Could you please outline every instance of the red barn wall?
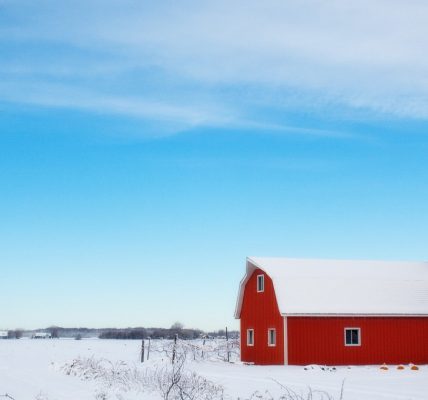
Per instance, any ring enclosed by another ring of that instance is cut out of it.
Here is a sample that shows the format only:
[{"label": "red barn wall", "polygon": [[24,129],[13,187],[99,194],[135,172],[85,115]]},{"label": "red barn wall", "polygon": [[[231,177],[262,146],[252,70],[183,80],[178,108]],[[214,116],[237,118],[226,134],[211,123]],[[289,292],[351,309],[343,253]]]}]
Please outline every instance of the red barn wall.
[{"label": "red barn wall", "polygon": [[[288,358],[289,364],[300,365],[312,364],[339,365],[380,364],[384,362],[388,364],[405,364],[409,363],[428,364],[428,317],[287,317],[288,330]],[[344,327],[356,327],[361,328],[361,346],[344,346]]]},{"label": "red barn wall", "polygon": [[[241,360],[245,362],[253,362],[257,364],[284,364],[284,352],[283,319],[279,311],[272,281],[262,270],[256,269],[247,282],[244,292],[240,318],[241,332]],[[272,347],[268,345],[268,328],[276,328],[276,346]],[[257,275],[265,275],[264,281],[265,283],[264,292],[257,293]],[[254,346],[247,346],[247,329],[254,329]]]}]

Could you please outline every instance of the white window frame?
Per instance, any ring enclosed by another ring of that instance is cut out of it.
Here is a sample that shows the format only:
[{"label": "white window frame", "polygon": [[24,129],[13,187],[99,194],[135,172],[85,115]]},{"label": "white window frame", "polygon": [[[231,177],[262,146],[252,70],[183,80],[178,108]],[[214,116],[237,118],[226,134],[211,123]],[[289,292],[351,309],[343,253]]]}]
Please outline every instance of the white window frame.
[{"label": "white window frame", "polygon": [[[265,285],[265,281],[264,276],[263,274],[259,274],[258,276],[257,274],[257,292],[259,293],[264,292]],[[262,287],[260,289],[259,284],[259,278],[261,278]]]},{"label": "white window frame", "polygon": [[[247,346],[252,346],[250,347],[254,346],[255,338],[254,333],[254,329],[252,328],[248,329],[247,330]],[[251,344],[249,340],[250,336],[250,332],[251,332],[252,342]]]},{"label": "white window frame", "polygon": [[[361,328],[357,327],[345,327],[344,330],[344,343],[346,347],[356,347],[361,346],[361,341],[362,343],[361,336]],[[358,332],[358,343],[356,344],[347,344],[346,339],[346,332],[349,330],[357,330]]]},{"label": "white window frame", "polygon": [[[274,328],[268,328],[268,346],[270,347],[274,347],[276,346],[277,338],[276,333],[276,329]],[[273,335],[274,342],[272,344],[270,340],[271,338],[271,332],[275,333]]]}]

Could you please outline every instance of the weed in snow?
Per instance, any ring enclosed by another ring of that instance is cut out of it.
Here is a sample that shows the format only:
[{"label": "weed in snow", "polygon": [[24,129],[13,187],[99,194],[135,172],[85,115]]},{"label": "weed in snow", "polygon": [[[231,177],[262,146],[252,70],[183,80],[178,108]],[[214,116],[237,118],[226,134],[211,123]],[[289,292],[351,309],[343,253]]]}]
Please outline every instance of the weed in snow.
[{"label": "weed in snow", "polygon": [[[286,386],[282,385],[279,381],[274,381],[282,388],[282,394],[279,395],[279,397],[274,397],[267,391],[263,393],[257,392],[253,393],[248,400],[335,400],[335,397],[329,393],[325,391],[315,390],[309,387],[305,393],[299,393]],[[344,386],[344,380],[342,383],[340,394],[338,400],[343,400]]]},{"label": "weed in snow", "polygon": [[15,400],[14,397],[13,397],[7,393],[0,395],[0,398],[3,398],[11,400]]},{"label": "weed in snow", "polygon": [[95,396],[96,400],[108,400],[108,392],[104,389],[111,389],[125,391],[140,391],[157,392],[164,400],[220,400],[224,399],[223,392],[223,388],[202,377],[194,372],[187,371],[184,367],[185,363],[185,357],[178,357],[176,362],[166,364],[159,368],[141,370],[135,366],[130,366],[124,362],[113,363],[104,359],[97,359],[93,358],[78,358],[69,363],[63,364],[62,371],[67,374],[78,377],[84,380],[91,380],[96,381],[101,384],[102,389],[97,392]]}]

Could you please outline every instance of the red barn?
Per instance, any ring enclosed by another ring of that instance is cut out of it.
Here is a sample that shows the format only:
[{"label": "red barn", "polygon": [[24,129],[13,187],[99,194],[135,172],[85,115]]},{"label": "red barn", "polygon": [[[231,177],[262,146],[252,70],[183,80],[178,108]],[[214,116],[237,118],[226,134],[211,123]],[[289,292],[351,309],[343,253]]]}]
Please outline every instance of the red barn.
[{"label": "red barn", "polygon": [[302,365],[311,364],[334,365],[428,363],[428,263],[368,261],[312,260],[247,257],[246,273],[241,282],[234,318],[240,319],[241,339],[241,361],[259,364],[281,364]]}]

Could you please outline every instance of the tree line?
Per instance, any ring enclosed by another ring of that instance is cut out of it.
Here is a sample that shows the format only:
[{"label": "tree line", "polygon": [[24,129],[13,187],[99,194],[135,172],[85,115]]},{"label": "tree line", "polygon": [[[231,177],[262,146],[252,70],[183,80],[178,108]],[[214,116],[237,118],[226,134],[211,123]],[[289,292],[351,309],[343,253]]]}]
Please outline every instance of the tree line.
[{"label": "tree line", "polygon": [[193,329],[185,328],[182,324],[177,322],[169,328],[133,328],[119,329],[117,328],[104,331],[98,337],[102,339],[145,339],[149,338],[156,339],[171,339],[177,336],[183,339],[195,339],[203,336],[203,331],[199,329]]},{"label": "tree line", "polygon": [[[74,338],[79,339],[83,338],[96,337],[103,339],[172,339],[176,336],[185,340],[196,339],[202,337],[225,337],[225,330],[206,332],[200,329],[186,328],[181,323],[176,322],[169,328],[158,328],[154,327],[150,328],[142,327],[116,328],[86,328],[82,327],[74,328],[68,328],[53,326],[47,328],[32,330],[17,329],[8,331],[8,339],[19,339],[22,337],[32,337],[37,332],[42,332],[49,333],[51,338]],[[238,337],[238,331],[229,331],[229,338]]]}]

